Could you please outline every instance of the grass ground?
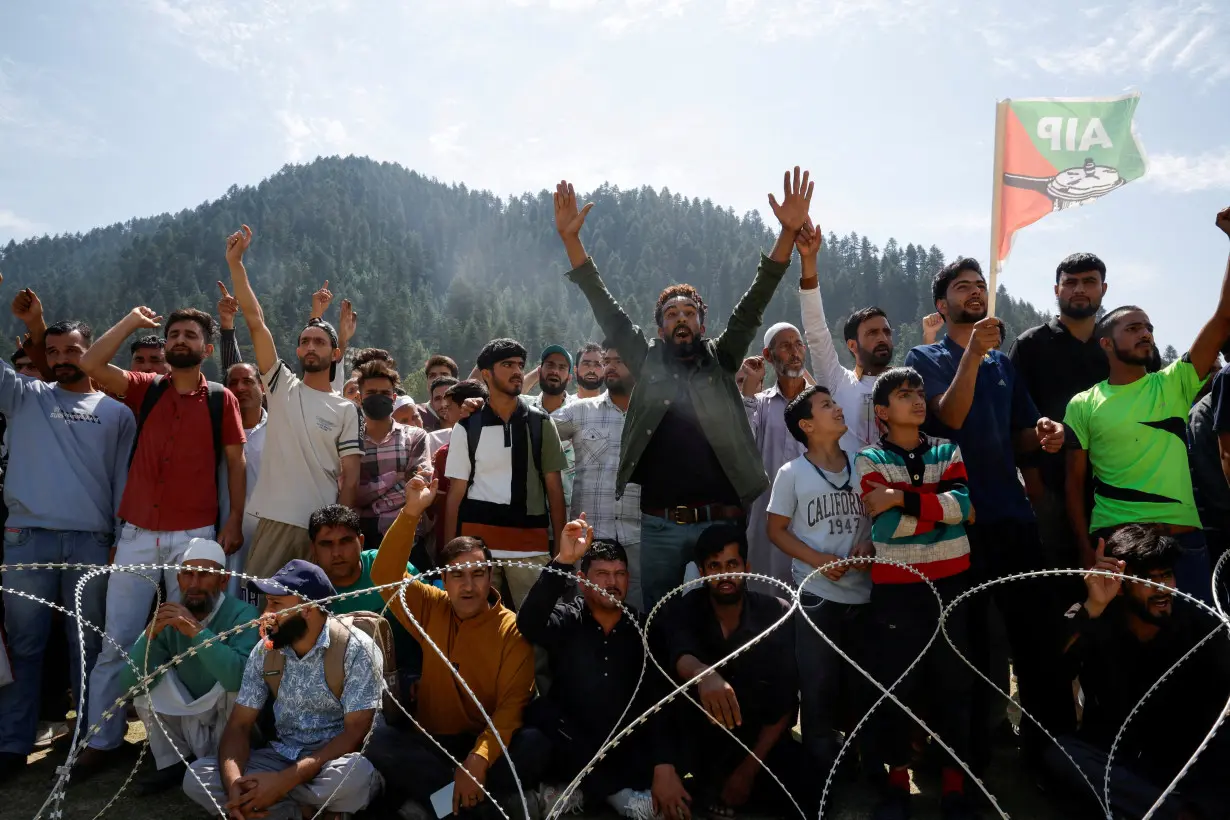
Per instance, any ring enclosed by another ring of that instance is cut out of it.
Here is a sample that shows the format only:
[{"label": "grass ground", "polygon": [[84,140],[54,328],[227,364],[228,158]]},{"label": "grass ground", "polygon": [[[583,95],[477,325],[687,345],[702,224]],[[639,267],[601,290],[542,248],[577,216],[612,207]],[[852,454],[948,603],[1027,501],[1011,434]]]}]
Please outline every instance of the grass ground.
[{"label": "grass ground", "polygon": [[[996,748],[986,782],[1005,813],[1013,817],[1040,820],[1078,817],[1072,808],[1048,799],[1023,776],[1016,750],[1004,745]],[[34,817],[47,797],[56,768],[67,755],[63,752],[43,750],[31,757],[27,772],[0,790],[0,816],[8,820],[23,820]],[[70,784],[63,812],[63,820],[91,820],[115,794],[127,777],[136,756],[136,750],[145,737],[140,722],[130,722],[127,738],[132,753],[130,763],[80,784]],[[137,798],[125,792],[110,809],[107,816],[121,820],[166,820],[207,816],[177,790],[156,797]],[[834,795],[825,816],[828,820],[867,820],[875,802],[873,790],[862,784],[843,784]],[[913,815],[916,820],[938,819],[938,783],[925,772],[914,787],[917,793]],[[989,805],[984,810],[984,818],[996,817]],[[147,754],[142,771],[153,768]]]}]

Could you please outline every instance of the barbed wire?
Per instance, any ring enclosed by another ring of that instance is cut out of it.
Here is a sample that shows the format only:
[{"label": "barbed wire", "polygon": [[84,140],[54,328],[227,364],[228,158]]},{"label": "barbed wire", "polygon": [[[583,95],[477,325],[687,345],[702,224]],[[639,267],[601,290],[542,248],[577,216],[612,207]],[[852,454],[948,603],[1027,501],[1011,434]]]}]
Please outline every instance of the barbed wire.
[{"label": "barbed wire", "polygon": [[[279,616],[379,592],[386,601],[378,614],[386,616],[395,601],[417,634],[416,639],[443,661],[475,706],[509,766],[524,817],[531,817],[527,795],[504,739],[468,683],[412,612],[405,596],[412,583],[425,583],[455,569],[517,567],[558,574],[592,590],[620,609],[641,638],[643,655],[636,683],[619,717],[596,752],[561,792],[543,820],[557,820],[581,782],[625,739],[680,697],[694,705],[711,725],[717,726],[772,778],[802,818],[807,815],[775,772],[690,694],[692,687],[708,674],[719,671],[798,615],[827,645],[880,693],[847,736],[827,772],[817,813],[822,819],[837,769],[876,710],[887,700],[898,707],[962,768],[1001,818],[1009,817],[984,782],[925,721],[893,693],[927,655],[940,635],[976,676],[1009,702],[1016,703],[961,652],[947,628],[951,613],[974,596],[999,585],[1037,578],[1101,576],[1166,591],[1210,615],[1218,624],[1162,674],[1143,695],[1120,726],[1108,754],[1101,790],[1097,789],[1068,752],[1038,719],[1021,706],[1021,719],[1031,721],[1068,760],[1084,780],[1108,820],[1113,820],[1109,775],[1123,735],[1144,704],[1167,679],[1219,633],[1230,633],[1230,619],[1216,593],[1213,607],[1186,592],[1150,580],[1103,570],[1053,569],[1022,572],[977,583],[945,603],[934,583],[913,566],[872,556],[836,560],[816,568],[796,587],[766,575],[750,572],[713,574],[690,580],[672,589],[645,615],[642,624],[626,604],[574,572],[510,559],[496,559],[433,569],[386,584],[337,594],[318,601],[308,600],[279,612]],[[77,718],[67,760],[58,768],[50,793],[33,818],[61,820],[75,760],[108,721],[133,697],[150,697],[150,688],[161,676],[212,645],[259,626],[263,615],[215,634],[150,670],[148,640],[141,666],[105,630],[82,615],[85,586],[117,572],[137,575],[155,587],[155,605],[163,601],[157,573],[181,571],[181,564],[91,565],[60,563],[0,564],[0,572],[48,570],[84,572],[75,585],[72,610],[23,590],[4,587],[4,592],[48,607],[77,622],[81,680],[78,693]],[[877,564],[911,572],[928,587],[937,602],[937,625],[925,645],[891,685],[886,686],[852,658],[808,616],[800,596],[814,577],[836,568],[858,569]],[[743,644],[689,680],[677,683],[650,648],[649,635],[653,623],[670,601],[701,585],[726,578],[758,581],[781,589],[788,604],[782,616]],[[100,712],[101,722],[87,726],[86,629],[98,634],[133,672],[136,682]],[[377,671],[383,664],[374,642],[360,639],[379,688],[380,702],[395,704],[398,711],[460,771],[465,771],[506,820],[507,810],[414,716]],[[1151,819],[1208,747],[1224,723],[1230,699],[1195,750],[1143,818]],[[644,683],[650,661],[673,687],[632,720],[627,719]],[[129,787],[149,747],[149,732],[125,781],[93,818],[99,820]],[[149,714],[182,763],[189,763],[155,708]],[[351,765],[312,818],[319,819],[355,769]],[[209,798],[221,818],[228,815],[190,764],[186,769]],[[252,581],[265,579],[239,572],[193,566],[194,570]],[[1229,553],[1220,557],[1213,570],[1212,585],[1216,591]],[[383,718],[377,718],[367,732],[358,751],[362,755]],[[342,623],[352,635],[364,632],[348,622]]]}]

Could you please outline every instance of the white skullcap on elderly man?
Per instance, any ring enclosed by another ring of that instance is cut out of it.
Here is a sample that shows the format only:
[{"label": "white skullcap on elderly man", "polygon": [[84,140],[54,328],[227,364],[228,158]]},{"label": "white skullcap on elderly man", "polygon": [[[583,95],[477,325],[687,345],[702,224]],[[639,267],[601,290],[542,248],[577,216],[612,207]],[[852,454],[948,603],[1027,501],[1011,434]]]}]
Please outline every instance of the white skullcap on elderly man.
[{"label": "white skullcap on elderly man", "polygon": [[215,541],[203,538],[193,538],[188,543],[187,548],[182,557],[181,564],[185,564],[192,560],[203,560],[212,562],[217,564],[219,569],[226,569],[226,555],[222,547]]},{"label": "white skullcap on elderly man", "polygon": [[765,333],[763,348],[768,349],[772,348],[775,337],[781,332],[785,330],[791,330],[799,334],[798,328],[787,322],[780,322],[771,326]]}]

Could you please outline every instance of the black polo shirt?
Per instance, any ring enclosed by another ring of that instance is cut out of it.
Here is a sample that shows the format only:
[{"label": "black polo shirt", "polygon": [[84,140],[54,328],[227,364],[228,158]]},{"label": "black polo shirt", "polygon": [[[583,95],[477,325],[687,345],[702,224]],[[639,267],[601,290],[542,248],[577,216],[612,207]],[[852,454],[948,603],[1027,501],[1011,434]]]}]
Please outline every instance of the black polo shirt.
[{"label": "black polo shirt", "polygon": [[[788,611],[788,605],[783,599],[751,591],[746,591],[738,627],[726,637],[710,602],[708,586],[702,586],[673,601],[661,616],[668,668],[674,674],[679,657],[690,655],[709,665],[715,664],[773,626]],[[797,711],[799,682],[795,654],[795,625],[792,617],[750,649],[721,667],[717,672],[735,690],[744,726],[768,726]]]},{"label": "black polo shirt", "polygon": [[[1109,361],[1093,336],[1085,343],[1073,336],[1057,316],[1046,324],[1028,329],[1017,338],[1008,355],[1041,415],[1062,423],[1070,398],[1109,378]],[[1064,487],[1064,453],[1049,454],[1040,451],[1018,460],[1021,466],[1040,466],[1043,480],[1049,490],[1062,494]],[[1065,437],[1067,444],[1075,442],[1070,432]]]}]

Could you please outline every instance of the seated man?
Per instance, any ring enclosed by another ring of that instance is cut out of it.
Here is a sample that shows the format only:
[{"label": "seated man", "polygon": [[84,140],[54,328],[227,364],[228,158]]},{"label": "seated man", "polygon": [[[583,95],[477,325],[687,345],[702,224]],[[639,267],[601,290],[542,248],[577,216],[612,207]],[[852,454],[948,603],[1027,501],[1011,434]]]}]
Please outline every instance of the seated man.
[{"label": "seated man", "polygon": [[[1083,719],[1077,734],[1059,738],[1060,745],[1082,770],[1077,770],[1059,748],[1049,748],[1046,763],[1081,792],[1090,793],[1081,771],[1101,796],[1110,747],[1131,712],[1150,687],[1214,628],[1214,620],[1190,606],[1174,608],[1171,590],[1176,587],[1175,568],[1182,549],[1179,542],[1149,526],[1127,525],[1097,546],[1094,570],[1133,576],[1160,584],[1162,588],[1102,575],[1085,576],[1086,600],[1069,608],[1065,621],[1068,633],[1064,648],[1067,677],[1078,677],[1085,696]],[[1135,713],[1120,738],[1110,779],[1110,805],[1116,817],[1137,818],[1144,816],[1203,740],[1230,693],[1230,649],[1224,635],[1215,636],[1183,663]],[[1154,816],[1196,818],[1224,817],[1230,794],[1226,781],[1227,745],[1221,732]]]},{"label": "seated man", "polygon": [[[256,626],[201,647],[216,635],[254,620],[260,615],[253,606],[223,593],[229,576],[208,570],[225,570],[226,556],[221,546],[211,540],[196,538],[188,543],[177,578],[182,603],[163,602],[146,631],[128,651],[129,657],[148,673],[180,654],[199,649],[150,683],[149,695],[138,695],[134,704],[145,727],[157,771],[135,782],[136,793],[146,796],[179,785],[185,776],[185,760],[216,755],[220,736],[239,692],[244,666],[258,639]],[[120,687],[130,690],[137,682],[137,674],[125,663],[120,674]]]},{"label": "seated man", "polygon": [[[626,551],[615,541],[593,541],[593,528],[582,517],[565,525],[558,555],[547,568],[572,573],[575,562],[581,561],[579,576],[603,591],[581,584],[581,596],[562,600],[569,578],[556,572],[542,572],[516,615],[521,634],[549,653],[552,686],[548,695],[536,700],[526,711],[526,723],[540,729],[553,742],[549,777],[556,783],[569,783],[594,756],[624,715],[620,730],[651,708],[668,690],[659,669],[646,661],[640,631],[641,615],[632,609],[626,615],[616,603],[625,601],[630,583]],[[649,820],[656,815],[674,818],[678,809],[686,809],[683,785],[675,769],[670,736],[663,720],[657,716],[610,750],[570,796],[562,814],[605,802],[623,817]],[[544,814],[550,811],[563,789],[546,785],[539,794]],[[627,708],[636,690],[636,703]]]},{"label": "seated man", "polygon": [[[217,816],[219,805],[232,817],[266,817],[275,820],[302,820],[303,808],[327,807],[333,813],[353,813],[364,809],[380,789],[381,777],[359,753],[381,701],[382,657],[375,643],[364,632],[331,622],[325,605],[303,606],[304,600],[319,601],[337,594],[320,567],[294,558],[269,579],[250,582],[255,591],[267,596],[260,631],[266,639],[256,645],[246,662],[238,698],[222,736],[217,756],[196,760],[184,777],[184,790],[193,801]],[[249,737],[272,690],[276,738],[268,748],[251,749]],[[344,640],[341,693],[335,696],[325,683],[331,645]],[[282,671],[266,676],[266,654],[281,652]]]},{"label": "seated man", "polygon": [[[744,578],[719,576],[670,603],[662,619],[667,667],[682,683],[701,675],[697,698],[713,720],[701,716],[692,704],[682,704],[679,734],[688,743],[688,762],[701,810],[712,816],[726,816],[749,805],[766,810],[777,817],[796,813],[788,795],[800,795],[801,750],[790,734],[798,712],[798,680],[795,656],[795,625],[788,619],[753,647],[713,672],[709,667],[777,624],[789,610],[785,600],[746,589]],[[693,557],[702,577],[748,572],[746,528],[731,524],[717,524],[700,532]],[[752,757],[718,727],[723,725],[754,753]],[[763,771],[762,762],[783,782],[787,793]]]},{"label": "seated man", "polygon": [[[399,620],[424,646],[423,671],[411,714],[430,736],[386,726],[376,730],[364,753],[387,779],[389,801],[395,811],[408,801],[421,812],[437,791],[452,786],[452,811],[463,817],[500,818],[500,812],[486,799],[490,794],[502,800],[506,810],[512,810],[516,786],[499,742],[506,746],[523,788],[528,789],[538,782],[549,752],[549,743],[538,730],[522,726],[524,709],[534,695],[534,652],[516,628],[516,619],[491,586],[490,552],[480,538],[464,536],[450,540],[443,550],[444,591],[418,581],[380,591]],[[377,587],[405,579],[405,567],[420,515],[432,504],[438,488],[436,480],[428,485],[417,475],[407,486],[406,504],[387,532],[371,574]],[[490,727],[466,690],[467,686],[490,719]]]},{"label": "seated man", "polygon": [[[316,510],[309,519],[308,532],[312,544],[311,557],[314,564],[323,569],[338,594],[370,590],[365,594],[336,600],[330,607],[330,611],[337,615],[360,611],[384,612],[385,600],[375,589],[371,576],[372,566],[378,553],[377,549],[363,549],[365,538],[360,529],[361,521],[359,514],[349,507],[334,503]],[[407,561],[405,567],[407,574],[418,575],[417,567]]]}]

